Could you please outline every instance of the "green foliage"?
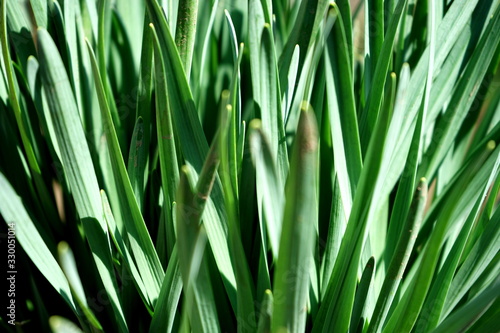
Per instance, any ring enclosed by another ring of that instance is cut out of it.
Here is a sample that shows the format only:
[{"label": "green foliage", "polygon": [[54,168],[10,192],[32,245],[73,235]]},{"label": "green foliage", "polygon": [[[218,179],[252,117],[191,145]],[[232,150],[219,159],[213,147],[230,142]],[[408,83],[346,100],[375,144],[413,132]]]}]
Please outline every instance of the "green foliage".
[{"label": "green foliage", "polygon": [[[15,235],[16,305],[15,328],[5,310],[0,315],[2,331],[109,332],[486,332],[498,329],[500,305],[500,70],[500,2],[485,0],[424,1],[408,0],[331,1],[244,0],[148,0],[118,1],[94,0],[0,0],[0,226],[2,235]],[[0,238],[3,253],[7,254],[7,236]]]}]

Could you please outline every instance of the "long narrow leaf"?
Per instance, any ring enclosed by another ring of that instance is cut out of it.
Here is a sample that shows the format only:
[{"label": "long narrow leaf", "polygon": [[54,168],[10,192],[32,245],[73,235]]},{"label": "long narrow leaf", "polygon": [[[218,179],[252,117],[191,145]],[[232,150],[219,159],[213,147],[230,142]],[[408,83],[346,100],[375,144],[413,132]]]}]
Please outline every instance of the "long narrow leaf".
[{"label": "long narrow leaf", "polygon": [[120,205],[124,211],[122,215],[124,220],[131,244],[132,253],[138,265],[138,267],[147,289],[150,305],[154,307],[157,298],[160,291],[161,282],[164,276],[164,272],[141,214],[130,183],[114,127],[107,101],[103,85],[101,83],[100,75],[93,52],[89,44],[87,43],[99,100],[101,112],[104,121],[108,147],[110,153],[111,163],[118,188],[121,194],[120,199],[123,203]]},{"label": "long narrow leaf", "polygon": [[292,155],[291,167],[286,190],[286,202],[283,220],[283,229],[280,242],[280,248],[274,281],[274,295],[272,325],[272,331],[283,329],[294,332],[303,332],[305,327],[307,296],[310,282],[309,277],[310,263],[312,259],[314,239],[314,226],[311,222],[317,217],[317,192],[318,170],[317,161],[318,137],[315,118],[310,107],[304,106],[302,110]]},{"label": "long narrow leaf", "polygon": [[40,28],[38,32],[38,44],[40,55],[40,64],[44,82],[47,87],[47,100],[53,114],[54,129],[58,139],[65,172],[74,198],[76,207],[81,219],[86,235],[93,253],[100,276],[111,302],[120,331],[126,331],[127,327],[117,292],[117,285],[114,275],[106,224],[103,220],[103,213],[99,198],[99,190],[89,151],[74,98],[65,69],[56,46],[47,31]]}]

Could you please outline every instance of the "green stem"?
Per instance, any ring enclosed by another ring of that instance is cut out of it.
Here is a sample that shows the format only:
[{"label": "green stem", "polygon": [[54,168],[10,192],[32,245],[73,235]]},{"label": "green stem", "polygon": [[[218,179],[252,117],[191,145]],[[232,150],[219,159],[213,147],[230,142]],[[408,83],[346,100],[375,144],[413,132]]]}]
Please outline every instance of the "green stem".
[{"label": "green stem", "polygon": [[198,6],[198,0],[181,0],[179,2],[176,33],[175,40],[177,47],[186,75],[189,81],[192,62],[194,43],[196,35],[196,30]]}]

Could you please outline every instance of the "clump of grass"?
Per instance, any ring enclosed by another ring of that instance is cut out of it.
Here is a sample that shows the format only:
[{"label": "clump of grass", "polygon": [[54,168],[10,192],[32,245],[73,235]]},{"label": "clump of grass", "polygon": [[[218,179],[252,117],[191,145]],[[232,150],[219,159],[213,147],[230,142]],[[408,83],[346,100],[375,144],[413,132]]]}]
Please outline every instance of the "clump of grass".
[{"label": "clump of grass", "polygon": [[0,0],[1,65],[0,70],[0,209],[3,234],[15,234],[15,266],[17,281],[15,318],[2,312],[0,324],[8,332],[147,332],[491,332],[499,327],[500,176],[500,95],[498,67],[500,60],[500,3],[487,0],[424,1],[410,0],[337,1],[236,0],[114,1]]}]

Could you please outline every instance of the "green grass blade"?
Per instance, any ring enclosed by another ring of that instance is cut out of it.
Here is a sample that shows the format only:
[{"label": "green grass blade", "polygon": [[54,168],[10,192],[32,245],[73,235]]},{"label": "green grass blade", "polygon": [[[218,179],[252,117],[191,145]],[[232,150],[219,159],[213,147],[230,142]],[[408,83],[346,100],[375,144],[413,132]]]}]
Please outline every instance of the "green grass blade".
[{"label": "green grass blade", "polygon": [[[394,204],[394,208],[389,225],[388,238],[385,254],[385,259],[387,263],[391,262],[396,257],[395,252],[388,250],[398,248],[401,237],[400,237],[402,230],[409,229],[398,222],[410,219],[410,214],[415,214],[414,208],[409,204],[416,199],[411,197],[413,191],[417,180],[417,172],[419,160],[418,156],[424,148],[424,126],[426,123],[433,80],[435,45],[435,40],[434,33],[431,33],[429,39],[429,62],[427,70],[427,77],[423,100],[419,110],[416,126],[410,146],[408,157],[400,181]],[[384,321],[387,314],[390,304],[387,304],[385,309],[381,310],[381,317],[375,325],[374,331],[378,331]],[[427,24],[429,31],[433,32],[435,25],[434,9],[430,8],[429,15]],[[402,76],[405,80],[405,87],[407,89],[409,66],[403,63],[402,72]],[[427,185],[421,182],[425,179],[420,179],[417,190],[425,185],[427,192]],[[412,238],[411,246],[406,250],[410,251],[414,243],[414,238]],[[421,193],[425,196],[421,200],[426,200],[427,193]],[[421,219],[418,222],[418,228],[420,228]],[[397,290],[397,286],[393,289],[393,293]],[[416,229],[416,225],[410,229]],[[399,111],[400,114],[402,110],[394,110]],[[382,299],[381,302],[386,302]]]},{"label": "green grass blade", "polygon": [[279,245],[282,229],[282,220],[284,208],[284,194],[283,187],[280,183],[276,167],[267,138],[264,134],[259,120],[255,120],[250,123],[250,131],[249,136],[252,158],[256,169],[257,185],[257,197],[260,216],[260,224],[262,239],[263,251],[267,251],[267,236],[269,241],[275,260],[278,258],[279,250]]},{"label": "green grass blade", "polygon": [[421,179],[414,193],[413,199],[409,210],[405,224],[402,229],[392,258],[388,267],[384,282],[377,301],[368,332],[380,332],[382,328],[393,301],[409,260],[420,226],[423,217],[427,196],[427,184],[425,179]]},{"label": "green grass blade", "polygon": [[46,87],[48,104],[53,114],[54,127],[58,140],[65,172],[73,195],[76,207],[84,228],[85,233],[93,253],[100,276],[110,300],[120,331],[126,331],[127,327],[117,292],[117,285],[114,275],[106,224],[103,220],[103,213],[99,198],[99,189],[97,181],[75,101],[65,69],[56,46],[47,31],[43,29],[38,29],[38,47],[43,80]]},{"label": "green grass blade", "polygon": [[54,131],[52,116],[48,106],[44,92],[42,88],[41,75],[39,69],[39,64],[36,58],[32,56],[28,58],[27,67],[28,84],[31,94],[39,115],[39,119],[41,120],[40,124],[43,128],[44,132],[50,137],[49,147],[54,153],[59,161],[61,154]]},{"label": "green grass blade", "polygon": [[[205,94],[205,89],[209,84],[207,81],[206,76],[209,71],[208,60],[208,52],[211,39],[210,39],[216,16],[219,3],[219,0],[215,0],[211,6],[209,19],[198,22],[198,34],[203,35],[203,43],[195,43],[194,52],[199,54],[194,56],[194,68],[197,64],[195,61],[199,60],[198,79],[193,90],[194,97],[198,107]],[[207,6],[208,2],[202,2],[200,11],[203,11],[203,6]],[[199,37],[200,41],[202,38]]]},{"label": "green grass blade", "polygon": [[276,59],[274,43],[270,25],[265,24],[263,29],[261,41],[260,68],[260,86],[261,90],[260,95],[261,100],[257,102],[260,104],[262,124],[262,129],[265,136],[269,138],[272,156],[276,160],[279,180],[280,184],[284,184],[284,180],[288,172],[288,156],[285,138],[283,119],[281,112],[281,94],[279,85]]},{"label": "green grass blade", "polygon": [[[446,210],[445,214],[438,219],[424,251],[419,268],[404,296],[398,305],[398,307],[387,322],[384,332],[400,331],[401,330],[405,331],[410,330],[414,325],[418,315],[420,312],[429,289],[434,273],[437,268],[437,262],[439,258],[440,251],[448,226],[452,212]],[[497,157],[494,152],[487,161],[482,165],[482,169],[489,170],[490,174],[493,167],[492,162],[492,158]],[[492,147],[486,147],[486,154],[492,154]],[[456,197],[450,202],[454,204],[458,201]],[[454,194],[459,197],[462,193],[458,191]]]},{"label": "green grass blade", "polygon": [[362,328],[366,319],[363,315],[365,311],[367,298],[369,290],[369,288],[373,288],[372,282],[374,276],[375,264],[374,257],[370,257],[364,269],[359,283],[356,291],[356,295],[353,307],[350,326],[350,332],[358,332],[358,327]]},{"label": "green grass blade", "polygon": [[147,179],[146,165],[148,165],[150,144],[151,140],[151,99],[153,80],[153,48],[151,47],[152,37],[151,31],[148,27],[149,25],[147,12],[145,12],[141,53],[139,79],[137,91],[136,116],[136,127],[138,126],[139,118],[142,118],[142,138],[140,147],[135,148],[131,144],[130,150],[135,149],[138,155],[133,155],[129,153],[128,171],[130,180],[141,211],[145,210],[143,204],[144,200],[144,184]]},{"label": "green grass blade", "polygon": [[[6,1],[0,1],[0,17],[2,21],[0,25],[0,39],[2,55],[3,68],[5,71],[7,81],[8,99],[12,107],[26,157],[34,182],[35,188],[42,202],[46,208],[46,213],[49,219],[56,219],[56,214],[52,209],[53,205],[50,201],[51,196],[42,178],[42,170],[37,155],[39,152],[36,142],[30,134],[32,131],[27,112],[22,106],[19,91],[19,86],[14,71],[14,63],[10,57],[8,36],[7,33],[7,7],[9,10],[9,20],[10,26],[20,30],[19,34],[26,33],[26,27],[23,27],[23,23],[19,22],[24,11],[14,8],[15,3]],[[33,43],[30,36],[24,36],[20,35],[14,41],[21,44],[22,47],[17,48],[23,66],[27,66],[26,62],[29,56],[34,53]]]},{"label": "green grass blade", "polygon": [[257,331],[259,333],[266,333],[271,332],[272,311],[273,309],[273,296],[271,290],[265,290],[264,297],[261,305]]},{"label": "green grass blade", "polygon": [[337,18],[327,42],[325,59],[326,87],[327,91],[326,104],[333,146],[335,166],[344,211],[347,216],[350,212],[354,195],[361,170],[362,164],[356,113],[352,85],[346,82],[352,82],[352,73],[350,69],[342,20],[338,13],[338,8],[334,5],[333,10]]},{"label": "green grass blade", "polygon": [[373,82],[377,82],[370,89],[365,109],[362,111],[360,121],[360,129],[361,147],[363,152],[367,151],[369,141],[378,118],[380,109],[382,104],[383,93],[391,58],[391,54],[393,50],[396,33],[403,14],[403,10],[406,6],[407,0],[399,0],[391,17],[383,42],[373,76]]},{"label": "green grass blade", "polygon": [[265,23],[264,13],[260,0],[249,0],[248,4],[249,8],[248,33],[249,43],[248,41],[251,73],[252,89],[253,100],[258,103],[261,101],[261,88],[260,67],[261,69],[260,60],[260,54],[262,33],[262,29]]},{"label": "green grass blade", "polygon": [[[307,50],[298,81],[295,84],[295,92],[289,114],[285,120],[285,131],[288,137],[294,138],[300,114],[301,105],[303,101],[309,101],[311,97],[314,88],[316,88],[314,83],[315,81],[317,71],[320,66],[321,57],[323,53],[326,36],[328,36],[335,21],[336,17],[332,8],[327,7],[321,15],[322,16],[326,14],[326,18],[319,28],[316,38],[312,41],[310,46]],[[300,55],[304,54],[301,49]]]},{"label": "green grass blade", "polygon": [[150,304],[154,307],[160,288],[164,276],[164,272],[153,244],[136,201],[125,166],[111,115],[95,58],[94,54],[89,44],[87,43],[88,50],[91,61],[97,91],[99,99],[101,114],[104,121],[108,147],[110,153],[111,163],[116,181],[117,188],[119,189],[122,214],[126,227],[131,245],[131,250],[146,287]]},{"label": "green grass blade", "polygon": [[500,292],[500,278],[497,278],[493,284],[472,300],[458,310],[452,315],[440,324],[432,333],[459,332],[465,331],[469,327],[499,298]]},{"label": "green grass blade", "polygon": [[66,47],[66,52],[68,55],[68,61],[69,67],[68,74],[72,86],[74,90],[76,102],[81,115],[83,116],[83,100],[80,75],[80,66],[78,56],[78,46],[77,33],[76,18],[78,3],[76,2],[64,2],[63,8],[64,28],[64,35]]},{"label": "green grass blade", "polygon": [[284,47],[278,63],[280,76],[280,86],[284,87],[287,76],[295,49],[296,45],[298,45],[301,51],[299,59],[299,68],[302,68],[301,72],[307,71],[307,67],[304,64],[306,60],[306,54],[315,42],[329,4],[329,0],[312,0],[310,1],[306,1],[298,2],[299,9],[289,37]]},{"label": "green grass blade", "polygon": [[175,40],[179,54],[186,76],[189,80],[193,55],[193,51],[196,33],[196,29],[198,6],[198,0],[179,0],[178,9],[176,32]]},{"label": "green grass blade", "polygon": [[186,298],[185,310],[188,315],[193,331],[204,332],[216,332],[220,331],[213,292],[207,274],[204,258],[203,260],[206,241],[206,236],[200,223],[204,209],[214,181],[218,164],[215,147],[210,152],[196,187],[196,192],[192,191],[188,181],[190,171],[187,166],[182,167],[177,196],[177,240],[179,255],[179,261]]},{"label": "green grass blade", "polygon": [[347,49],[347,56],[351,64],[350,68],[353,72],[354,65],[353,38],[353,29],[352,16],[354,15],[349,1],[345,0],[335,2],[338,8],[339,14],[342,18],[343,26],[343,30],[345,34],[346,45]]},{"label": "green grass blade", "polygon": [[284,119],[287,119],[290,112],[290,108],[292,107],[293,97],[295,90],[295,84],[297,80],[299,69],[298,67],[299,63],[300,53],[300,49],[298,45],[294,49],[291,60],[290,65],[287,76],[287,81],[285,81],[286,85],[281,87],[283,94],[283,99],[281,103],[283,108],[282,113]]},{"label": "green grass blade", "polygon": [[102,331],[102,326],[90,309],[84,292],[82,283],[78,272],[77,265],[73,252],[67,243],[63,241],[58,244],[58,255],[60,264],[63,271],[67,278],[76,301],[79,307],[86,318],[79,318],[82,326],[89,330],[87,323],[91,325],[92,329]]},{"label": "green grass blade", "polygon": [[47,28],[49,15],[48,14],[47,1],[45,0],[32,0],[34,1],[30,1],[30,5],[33,12],[34,18],[35,16],[36,25],[39,27]]},{"label": "green grass blade", "polygon": [[423,320],[421,317],[421,321],[416,323],[416,332],[422,332],[430,331],[436,327],[439,322],[440,317],[452,279],[461,258],[468,238],[474,223],[478,217],[480,208],[488,196],[488,192],[492,183],[498,175],[498,166],[500,162],[500,155],[491,173],[490,177],[476,202],[453,245],[452,249],[448,255],[444,264],[433,283],[423,307],[422,312],[428,314]]},{"label": "green grass blade", "polygon": [[455,137],[471,106],[478,91],[477,82],[481,82],[486,72],[500,40],[500,9],[498,6],[493,18],[491,18],[486,31],[478,46],[476,48],[462,77],[459,82],[445,113],[441,121],[437,123],[436,130],[442,134],[433,141],[427,152],[421,167],[420,174],[426,174],[430,179],[434,174],[438,165],[442,160],[452,144]]},{"label": "green grass blade", "polygon": [[[229,146],[228,157],[230,161],[228,171],[231,176],[231,186],[234,192],[236,201],[237,201],[239,197],[238,174],[239,168],[241,165],[238,153],[238,140],[244,140],[244,136],[241,138],[241,82],[240,69],[244,48],[244,44],[242,43],[238,46],[237,38],[234,26],[229,12],[225,9],[225,14],[226,20],[230,33],[232,44],[231,50],[232,50],[234,65],[229,89],[230,95],[228,97],[232,112],[230,121],[228,138],[229,142]],[[222,96],[222,100],[221,107],[225,106],[225,96]],[[222,94],[225,94],[224,90]]]},{"label": "green grass blade", "polygon": [[324,299],[314,323],[313,332],[328,332],[334,330],[346,331],[350,323],[350,315],[354,297],[358,269],[362,246],[366,237],[368,221],[374,210],[372,201],[380,197],[373,198],[373,192],[381,177],[379,173],[382,162],[382,157],[386,140],[386,133],[390,119],[390,109],[384,109],[377,123],[373,138],[370,145],[354,199],[346,230],[340,248],[338,258],[336,262],[325,293]]},{"label": "green grass blade", "polygon": [[500,215],[498,210],[485,227],[485,229],[474,245],[474,246],[458,271],[455,275],[449,289],[443,308],[441,318],[445,318],[459,302],[461,299],[486,269],[489,263],[493,261],[499,250],[499,245],[500,234],[498,226]]},{"label": "green grass blade", "polygon": [[150,303],[147,298],[148,296],[147,290],[136,266],[121,234],[116,224],[106,193],[101,189],[101,197],[104,214],[110,235],[118,253],[122,259],[122,263],[131,275],[134,283],[141,298],[148,307],[148,311],[152,312],[152,308]]},{"label": "green grass blade", "polygon": [[78,272],[73,252],[69,246],[70,245],[66,242],[63,241],[58,244],[58,255],[61,266],[71,285],[76,295],[82,300],[86,302],[83,288]]},{"label": "green grass blade", "polygon": [[488,333],[494,331],[500,324],[500,302],[497,297],[497,299],[490,307],[476,322],[473,326],[469,328],[468,332]]},{"label": "green grass blade", "polygon": [[[100,73],[107,73],[107,69],[106,65],[108,64],[110,57],[111,43],[110,41],[112,25],[112,7],[110,1],[100,0],[98,2],[98,19],[97,52],[97,58],[98,68]],[[112,118],[116,129],[118,139],[122,149],[125,149],[125,136],[124,129],[122,125],[122,121],[118,112],[113,94],[109,76],[103,74],[101,83],[105,92],[108,103],[108,107],[111,111]]]},{"label": "green grass blade", "polygon": [[[283,229],[280,241],[280,248],[274,280],[274,296],[272,326],[272,331],[284,329],[294,332],[301,332],[305,330],[306,308],[310,283],[309,273],[314,241],[314,223],[309,223],[317,218],[317,192],[318,170],[317,161],[318,137],[316,121],[312,109],[308,106],[304,106],[302,110],[291,159],[291,167],[287,184],[285,210],[283,220]],[[288,276],[293,276],[292,280]]]},{"label": "green grass blade", "polygon": [[[387,223],[389,222],[390,200],[389,196],[383,197],[381,196],[377,197],[377,190],[374,191],[375,197],[378,208],[370,218],[371,224],[362,258],[361,265],[368,260],[371,255],[377,258],[382,258],[384,253],[388,252],[386,245],[387,235]],[[382,260],[376,264],[378,265],[375,276],[373,288],[370,289],[370,293],[368,294],[367,307],[366,311],[369,313],[373,312],[376,301],[376,292],[382,287],[383,279],[383,273],[386,269],[386,263]],[[386,89],[382,109],[389,113],[394,113],[394,106],[396,102],[396,93],[397,81],[395,75],[391,75]],[[387,133],[388,141],[390,141],[390,137]]]},{"label": "green grass blade", "polygon": [[[74,312],[78,313],[77,307],[69,286],[68,280],[38,231],[34,223],[30,217],[23,204],[20,196],[14,190],[9,182],[1,172],[0,174],[0,183],[1,187],[0,196],[0,212],[10,230],[14,230],[12,234],[19,243],[35,265],[57,291]],[[12,243],[11,238],[6,242]],[[16,271],[15,267],[10,270]],[[9,230],[9,236],[11,235]]]},{"label": "green grass blade", "polygon": [[[22,207],[15,217],[26,213],[43,252],[59,261],[51,275],[37,269],[40,255],[20,248],[18,267],[32,277],[27,290],[16,290],[16,318],[24,331],[51,331],[48,318],[54,314],[54,330],[166,332],[252,332],[311,331],[315,333],[427,332],[433,329],[488,333],[497,329],[500,299],[483,293],[496,284],[500,266],[499,202],[500,94],[500,6],[491,0],[420,1],[416,0],[208,0],[152,0],[116,3],[105,0],[0,0],[0,144],[0,172]],[[54,274],[65,277],[71,304],[53,288]],[[313,139],[306,137],[314,123],[319,129]],[[0,330],[13,331],[5,320],[0,320]],[[3,213],[12,199],[0,204]],[[0,198],[11,193],[0,187]],[[35,241],[25,237],[20,246]]]},{"label": "green grass blade", "polygon": [[[4,61],[0,61],[0,100],[5,104],[7,104],[7,101],[9,97],[8,86],[5,67],[5,63]],[[3,43],[0,43],[0,51],[3,57],[2,44]]]},{"label": "green grass blade", "polygon": [[[413,131],[425,86],[425,82],[428,72],[427,70],[430,48],[429,46],[423,53],[421,58],[413,71],[408,88],[413,93],[408,95],[402,106],[403,110],[406,110],[404,119],[401,124],[397,124],[398,136],[393,148],[386,153],[395,153],[392,158],[391,167],[389,174],[395,175],[399,175],[403,170],[407,152],[410,146],[411,138],[406,134]],[[434,56],[434,76],[442,68],[444,61],[458,38],[468,33],[467,29],[470,24],[471,16],[479,0],[457,0],[452,3],[445,16],[440,22],[437,28],[435,40],[435,45],[439,45]],[[387,192],[394,186],[396,179],[387,182]],[[432,89],[444,89],[435,84]],[[432,106],[434,102],[431,98],[430,105]]]},{"label": "green grass blade", "polygon": [[252,280],[252,277],[245,253],[241,237],[238,203],[237,198],[236,191],[231,181],[232,176],[231,169],[231,162],[230,158],[231,154],[230,148],[237,148],[230,145],[235,144],[228,139],[235,131],[234,112],[230,105],[227,105],[225,114],[222,115],[221,133],[219,141],[221,160],[221,178],[224,190],[224,196],[228,214],[229,230],[229,247],[231,251],[235,270],[235,275],[238,288],[237,291],[237,312],[238,332],[254,332],[257,326],[254,304],[254,299],[255,287]]},{"label": "green grass blade", "polygon": [[145,128],[143,119],[140,116],[136,121],[130,145],[128,165],[127,169],[129,178],[131,183],[138,206],[142,208],[144,199],[144,170],[146,166],[147,148],[144,144],[145,138]]},{"label": "green grass blade", "polygon": [[179,181],[179,172],[176,148],[176,136],[175,138],[172,122],[172,115],[167,97],[167,84],[166,79],[167,75],[165,71],[162,54],[160,48],[158,38],[153,26],[149,26],[154,37],[153,40],[155,64],[155,77],[156,89],[155,93],[156,99],[156,117],[157,137],[159,152],[159,156],[162,179],[162,187],[165,196],[165,200],[163,208],[166,215],[166,240],[169,241],[166,246],[170,254],[174,244],[175,237],[174,230],[174,223],[171,219],[173,209],[172,204],[176,199],[177,185]]},{"label": "green grass blade", "polygon": [[[389,19],[393,17],[394,13],[390,15],[385,15],[384,10],[384,1],[380,0],[368,0],[365,6],[365,16],[368,18],[364,20],[367,27],[368,35],[365,44],[365,51],[364,88],[368,93],[373,87],[371,79],[375,79],[375,72],[378,61],[380,57],[384,40],[384,17]],[[373,81],[375,85],[381,82]]]},{"label": "green grass blade", "polygon": [[[26,72],[26,61],[29,56],[36,54],[36,48],[33,36],[36,30],[35,22],[29,7],[23,3],[8,1],[6,1],[6,7],[3,15],[2,16],[2,25],[5,24],[6,38],[10,36],[10,41],[15,51],[16,59],[4,58],[4,62],[7,59],[14,60],[11,65],[19,65],[22,72]],[[9,70],[7,64],[5,70]],[[57,16],[53,18],[57,21]]]},{"label": "green grass blade", "polygon": [[[474,202],[474,196],[479,194],[483,187],[484,183],[489,175],[489,171],[485,169],[478,169],[484,162],[492,147],[490,141],[494,141],[498,142],[500,139],[500,123],[497,128],[492,131],[483,141],[480,146],[475,149],[464,163],[463,167],[459,170],[442,192],[433,202],[422,226],[422,233],[417,237],[416,246],[422,246],[424,235],[427,236],[431,229],[434,222],[443,211],[451,208],[463,213],[465,208],[472,209],[471,203]],[[448,199],[453,196],[454,200]],[[458,198],[456,193],[459,193]],[[458,188],[461,190],[456,190]]]},{"label": "green grass blade", "polygon": [[153,316],[149,330],[150,333],[161,332],[172,332],[175,318],[181,294],[182,286],[182,279],[179,267],[179,261],[176,247],[175,246],[170,257],[165,275]]},{"label": "green grass blade", "polygon": [[[401,177],[395,199],[394,209],[391,215],[388,231],[388,244],[385,254],[385,259],[388,265],[393,258],[397,244],[399,241],[401,233],[404,227],[402,222],[405,221],[412,201],[415,187],[418,162],[418,158],[414,158],[418,155],[421,148],[423,119],[424,113],[424,105],[422,104],[416,129],[412,139],[409,155],[405,168]],[[400,82],[400,88],[397,100],[400,106],[403,98],[403,94],[406,94],[407,85],[409,80],[409,65],[403,64]],[[401,109],[395,109],[394,113],[401,113]]]},{"label": "green grass blade", "polygon": [[345,232],[347,223],[347,218],[343,207],[342,198],[340,192],[338,177],[335,176],[333,187],[332,200],[329,223],[324,256],[323,261],[323,273],[321,287],[321,298],[323,301],[330,278],[334,268],[335,263],[338,258],[338,255],[343,236]]},{"label": "green grass blade", "polygon": [[456,88],[456,82],[458,82],[463,60],[466,55],[467,48],[467,44],[470,43],[471,37],[471,31],[464,31],[451,50],[446,61],[440,70],[440,75],[436,77],[433,83],[430,99],[432,102],[429,109],[427,121],[427,125],[430,125],[431,121],[435,121],[441,112],[443,107],[452,94],[454,89]]},{"label": "green grass blade", "polygon": [[125,2],[119,2],[115,4],[115,8],[116,12],[126,24],[125,26],[127,39],[130,41],[130,49],[133,53],[133,59],[136,64],[140,63],[141,55],[141,38],[143,35],[145,28],[149,22],[145,22],[143,13],[145,12],[145,3],[141,1],[131,3]]},{"label": "green grass blade", "polygon": [[[173,115],[173,121],[174,127],[179,136],[180,145],[185,161],[194,168],[195,172],[200,173],[203,163],[208,151],[208,144],[196,112],[195,106],[179,56],[163,13],[155,0],[148,0],[147,3],[150,16],[157,31],[160,44],[164,58],[165,71],[172,74],[167,76],[168,99]],[[227,242],[227,223],[220,181],[216,176],[212,195],[208,201],[204,217],[204,222],[217,265],[223,277],[224,283],[231,300],[236,300],[236,286],[234,274],[231,262]]]},{"label": "green grass blade", "polygon": [[62,333],[67,332],[82,333],[85,331],[83,331],[75,324],[71,321],[63,317],[59,316],[52,316],[49,318],[49,322],[52,332],[55,333]]},{"label": "green grass blade", "polygon": [[281,107],[281,95],[278,74],[275,45],[270,23],[266,20],[268,7],[263,11],[260,2],[256,1],[249,4],[250,20],[255,20],[257,24],[251,22],[249,28],[249,34],[250,60],[252,79],[252,88],[253,96],[259,110],[262,121],[263,132],[268,137],[273,158],[277,161],[278,175],[281,184],[283,184],[288,170],[288,158],[284,130],[284,119]]}]

